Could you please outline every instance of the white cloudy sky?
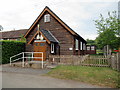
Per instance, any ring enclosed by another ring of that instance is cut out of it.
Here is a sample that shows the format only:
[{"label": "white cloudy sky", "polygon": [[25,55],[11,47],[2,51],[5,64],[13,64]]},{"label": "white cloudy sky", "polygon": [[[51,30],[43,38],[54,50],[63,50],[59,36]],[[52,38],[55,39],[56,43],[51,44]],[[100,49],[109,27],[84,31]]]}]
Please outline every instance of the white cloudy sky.
[{"label": "white cloudy sky", "polygon": [[100,13],[104,15],[106,18],[108,10],[109,11],[114,11],[114,10],[118,11],[118,1],[120,0],[0,0],[0,25],[2,25],[4,29],[4,31],[8,30],[19,29],[28,29],[34,21],[44,8],[46,6],[47,6],[54,12],[67,24],[75,31],[85,39],[89,38],[90,39],[95,39],[97,35],[97,29],[96,29],[94,24],[95,24],[93,20],[95,20],[99,18]]}]

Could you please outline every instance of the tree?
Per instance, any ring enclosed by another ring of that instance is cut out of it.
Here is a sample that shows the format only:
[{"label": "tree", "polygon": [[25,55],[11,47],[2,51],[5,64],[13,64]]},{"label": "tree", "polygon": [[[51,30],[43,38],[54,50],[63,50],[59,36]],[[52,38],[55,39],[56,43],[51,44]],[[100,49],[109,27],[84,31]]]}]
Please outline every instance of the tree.
[{"label": "tree", "polygon": [[87,45],[96,45],[95,40],[87,39],[86,42],[87,40]]},{"label": "tree", "polygon": [[0,25],[0,31],[4,30],[3,29],[2,25]]},{"label": "tree", "polygon": [[20,37],[20,41],[26,42],[26,37],[25,39],[24,35],[21,34]]},{"label": "tree", "polygon": [[98,29],[98,37],[96,39],[97,46],[102,49],[105,45],[109,45],[112,49],[114,48],[118,48],[120,45],[120,38],[119,40],[120,34],[120,21],[117,16],[116,11],[112,11],[114,12],[109,13],[111,12],[108,12],[108,17],[106,18],[105,19],[101,13],[100,15],[100,19],[96,20],[95,21],[96,28]]}]

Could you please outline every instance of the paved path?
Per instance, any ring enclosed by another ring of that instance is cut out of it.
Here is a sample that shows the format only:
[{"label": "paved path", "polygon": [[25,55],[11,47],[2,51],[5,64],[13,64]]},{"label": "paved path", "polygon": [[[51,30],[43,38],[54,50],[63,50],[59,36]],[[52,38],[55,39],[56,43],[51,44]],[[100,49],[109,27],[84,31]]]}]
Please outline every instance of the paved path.
[{"label": "paved path", "polygon": [[3,79],[2,83],[2,87],[5,88],[103,88],[105,87],[101,87],[88,84],[75,81],[70,80],[66,80],[58,79],[46,76],[41,75],[44,74],[48,72],[49,71],[51,70],[32,69],[28,68],[16,68],[5,66],[3,66],[3,70],[2,77],[3,75],[2,79]]},{"label": "paved path", "polygon": [[41,75],[46,73],[50,71],[50,69],[35,69],[29,68],[15,67],[11,67],[7,65],[3,66],[2,67],[2,71],[5,72],[11,72],[16,73],[29,74],[36,74],[34,75],[39,74]]}]

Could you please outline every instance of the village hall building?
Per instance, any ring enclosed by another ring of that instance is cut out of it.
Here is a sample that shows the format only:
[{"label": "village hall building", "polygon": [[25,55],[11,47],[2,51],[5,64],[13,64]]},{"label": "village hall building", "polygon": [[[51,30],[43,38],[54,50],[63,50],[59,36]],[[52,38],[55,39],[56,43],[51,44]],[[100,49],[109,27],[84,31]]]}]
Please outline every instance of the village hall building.
[{"label": "village hall building", "polygon": [[[74,31],[58,17],[50,8],[46,6],[39,16],[37,18],[30,27],[29,29],[21,30],[16,30],[7,32],[3,32],[2,35],[2,40],[17,40],[19,39],[21,34],[26,38],[26,41],[25,52],[43,52],[44,54],[44,60],[50,55],[85,55],[86,53],[86,41],[78,34]],[[7,33],[9,34],[6,34]]]}]

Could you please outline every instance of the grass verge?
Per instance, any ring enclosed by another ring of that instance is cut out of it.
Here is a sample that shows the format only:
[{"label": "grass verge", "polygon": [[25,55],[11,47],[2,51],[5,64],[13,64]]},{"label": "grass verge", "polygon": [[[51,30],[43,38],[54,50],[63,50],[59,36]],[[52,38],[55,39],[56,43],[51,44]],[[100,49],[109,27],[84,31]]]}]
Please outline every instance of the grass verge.
[{"label": "grass verge", "polygon": [[76,80],[82,82],[93,84],[93,85],[106,86],[114,88],[119,87],[118,84],[119,83],[118,80],[119,80],[118,77],[118,72],[106,67],[95,67],[79,66],[64,66],[60,65],[62,66],[58,66],[50,72],[46,74],[48,75],[56,78],[65,79]]}]

